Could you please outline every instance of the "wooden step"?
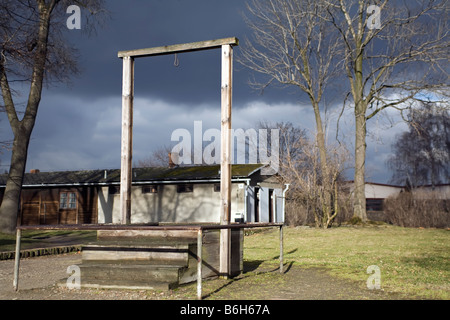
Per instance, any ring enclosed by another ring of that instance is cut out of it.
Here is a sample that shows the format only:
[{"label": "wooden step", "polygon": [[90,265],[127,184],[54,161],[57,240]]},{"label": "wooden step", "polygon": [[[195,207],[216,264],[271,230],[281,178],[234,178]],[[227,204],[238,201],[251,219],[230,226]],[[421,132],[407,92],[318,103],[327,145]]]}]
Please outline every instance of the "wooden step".
[{"label": "wooden step", "polygon": [[173,287],[178,285],[181,273],[186,268],[182,266],[152,265],[137,265],[115,264],[80,264],[81,278],[81,284],[85,287],[100,287],[104,288],[108,287],[139,288],[158,288],[163,289]]},{"label": "wooden step", "polygon": [[109,281],[107,284],[91,283],[81,283],[80,287],[85,288],[106,289],[110,289],[117,290],[115,289],[134,290],[150,290],[167,291],[178,287],[178,284],[174,284],[163,282],[158,282],[154,281],[154,282],[143,283],[139,281],[134,283],[129,281],[125,283],[121,283],[113,284]]},{"label": "wooden step", "polygon": [[99,264],[106,263],[137,264],[178,265],[187,266],[188,262],[190,244],[177,242],[172,243],[164,242],[118,241],[102,241],[82,246],[82,259],[83,263],[95,263]]},{"label": "wooden step", "polygon": [[[112,288],[121,288],[166,289],[197,280],[197,232],[158,231],[135,232],[131,231],[121,232],[103,232],[98,234],[98,241],[82,246],[81,285],[85,287]],[[219,275],[219,230],[203,233],[202,272],[203,278],[215,277]],[[243,251],[237,250],[238,255]]]},{"label": "wooden step", "polygon": [[129,239],[141,241],[155,240],[160,241],[160,240],[169,241],[173,240],[178,242],[181,241],[195,241],[197,237],[197,230],[112,230],[110,231],[102,230],[97,232],[97,238],[100,240],[112,240],[119,239],[124,240]]}]

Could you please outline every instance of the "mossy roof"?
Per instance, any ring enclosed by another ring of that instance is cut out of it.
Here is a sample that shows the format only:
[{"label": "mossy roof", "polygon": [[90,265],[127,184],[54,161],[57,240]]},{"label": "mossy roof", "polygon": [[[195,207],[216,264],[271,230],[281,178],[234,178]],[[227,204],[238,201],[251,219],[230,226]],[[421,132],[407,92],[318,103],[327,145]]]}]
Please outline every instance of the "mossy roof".
[{"label": "mossy roof", "polygon": [[[32,186],[65,185],[81,185],[116,184],[120,182],[120,169],[100,169],[96,170],[72,171],[25,173],[23,187]],[[200,165],[198,166],[183,166],[171,168],[163,167],[133,168],[133,173],[132,182],[151,182],[174,181],[172,182],[191,180],[215,180],[220,179],[220,165]],[[265,166],[261,164],[237,164],[232,166],[232,179],[244,178],[248,178]],[[4,174],[0,176],[0,186],[6,186],[7,175]]]}]

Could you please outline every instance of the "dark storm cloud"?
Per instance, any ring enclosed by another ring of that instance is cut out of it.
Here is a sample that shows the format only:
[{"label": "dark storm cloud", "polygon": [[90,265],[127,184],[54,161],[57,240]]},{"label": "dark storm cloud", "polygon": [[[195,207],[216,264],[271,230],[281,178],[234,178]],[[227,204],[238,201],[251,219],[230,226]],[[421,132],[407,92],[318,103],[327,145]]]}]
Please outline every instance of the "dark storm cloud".
[{"label": "dark storm cloud", "polygon": [[[57,91],[74,93],[74,87],[82,95],[99,96],[121,95],[122,62],[117,56],[118,51],[230,37],[242,38],[249,33],[241,14],[245,9],[245,2],[241,0],[196,0],[194,1],[108,1],[107,5],[111,15],[104,28],[99,28],[96,35],[89,38],[80,36],[80,31],[67,31],[69,40],[79,51],[82,74],[73,80],[72,86],[68,88],[60,87]],[[136,74],[135,83],[136,95],[154,96],[174,102],[178,101],[198,103],[220,99],[220,50],[178,54],[179,66],[174,67],[174,55],[136,59]],[[252,90],[247,86],[248,72],[236,63],[234,79],[234,99],[247,99]]]},{"label": "dark storm cloud", "polygon": [[[242,12],[246,10],[244,0],[179,0],[123,1],[106,1],[107,8],[111,13],[110,19],[90,37],[83,36],[79,30],[65,30],[68,40],[78,52],[79,58],[80,76],[72,77],[70,85],[53,85],[44,90],[28,156],[27,170],[37,168],[46,171],[113,168],[120,168],[122,61],[116,56],[119,51],[231,37],[236,37],[241,40],[241,46],[234,47],[236,57],[249,31],[242,17]],[[173,55],[136,59],[135,72],[135,92],[133,161],[147,158],[153,150],[172,144],[171,133],[180,127],[193,132],[194,121],[202,121],[203,129],[220,128],[220,49],[179,54],[179,66],[175,68]],[[314,132],[314,118],[309,102],[304,103],[299,98],[299,94],[292,94],[293,89],[281,90],[276,87],[266,89],[263,96],[249,88],[248,81],[250,72],[235,61],[233,79],[233,128],[256,128],[258,121],[289,122]],[[368,162],[377,182],[386,182],[381,175],[385,173],[384,159],[389,151],[389,130],[379,131],[385,135],[384,145],[377,145],[376,154],[368,147]],[[341,128],[347,128],[350,132],[341,134],[351,147],[352,140],[353,116],[345,113]],[[0,129],[1,141],[12,139],[8,121],[5,116],[0,114]],[[0,155],[0,169],[8,169],[11,153],[4,151]],[[20,101],[26,101],[27,93],[26,87]]]}]

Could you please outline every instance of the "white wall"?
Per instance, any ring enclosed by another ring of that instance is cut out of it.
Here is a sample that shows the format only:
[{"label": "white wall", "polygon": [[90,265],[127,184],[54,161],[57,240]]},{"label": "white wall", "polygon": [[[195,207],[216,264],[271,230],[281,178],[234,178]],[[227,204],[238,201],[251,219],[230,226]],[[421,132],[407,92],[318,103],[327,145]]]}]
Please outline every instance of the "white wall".
[{"label": "white wall", "polygon": [[265,187],[261,187],[259,190],[259,218],[260,222],[268,222],[269,220],[269,188]]},{"label": "white wall", "polygon": [[271,202],[269,198],[270,194],[270,190],[273,190],[272,199],[272,204],[273,216],[274,222],[280,223],[284,223],[285,217],[283,203],[283,189],[280,188],[273,185],[265,186],[259,185],[256,192],[255,187],[250,186],[247,190],[247,209],[246,222],[255,222],[256,201],[260,202],[259,203],[258,208],[259,222],[269,222],[269,207]]},{"label": "white wall", "polygon": [[[197,222],[220,222],[220,192],[214,192],[214,184],[195,184],[193,192],[181,193],[177,193],[177,185],[161,184],[158,187],[158,193],[142,193],[142,186],[132,186],[131,223],[168,222],[186,223]],[[108,195],[108,187],[102,187],[99,192],[98,201],[98,223],[118,223],[120,220],[120,194]],[[244,184],[233,183],[231,197],[231,218],[236,212],[245,213],[244,198],[245,189]]]},{"label": "white wall", "polygon": [[281,189],[276,189],[274,190],[275,204],[275,222],[279,223],[283,223],[285,222],[285,218],[283,212],[283,203],[284,199],[282,198],[283,196],[283,190]]},{"label": "white wall", "polygon": [[403,188],[394,186],[382,185],[366,183],[365,190],[366,199],[367,198],[387,198],[387,197],[399,194],[400,192]]},{"label": "white wall", "polygon": [[[366,198],[380,198],[384,199],[390,196],[395,196],[399,194],[405,187],[387,185],[370,183],[366,183],[365,188],[365,194]],[[412,190],[418,197],[427,198],[431,197],[431,193],[433,193],[433,196],[439,199],[450,199],[450,185],[437,185],[434,190],[429,186],[419,187]],[[353,191],[353,182],[350,186],[351,191]]]}]

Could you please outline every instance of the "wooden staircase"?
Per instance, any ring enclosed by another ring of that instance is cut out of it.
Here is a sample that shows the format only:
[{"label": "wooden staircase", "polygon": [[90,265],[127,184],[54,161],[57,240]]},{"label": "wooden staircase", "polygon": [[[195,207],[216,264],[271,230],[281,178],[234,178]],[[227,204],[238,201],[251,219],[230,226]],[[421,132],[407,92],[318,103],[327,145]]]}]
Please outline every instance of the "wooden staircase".
[{"label": "wooden staircase", "polygon": [[[197,272],[197,232],[179,232],[173,231],[169,233],[151,232],[147,231],[143,234],[136,235],[117,231],[114,236],[109,230],[107,234],[100,234],[97,242],[85,245],[82,249],[82,262],[79,266],[81,271],[81,287],[140,289],[167,290],[196,280]],[[203,255],[202,274],[204,278],[219,276],[219,231],[212,231],[204,233],[202,257]]]}]

